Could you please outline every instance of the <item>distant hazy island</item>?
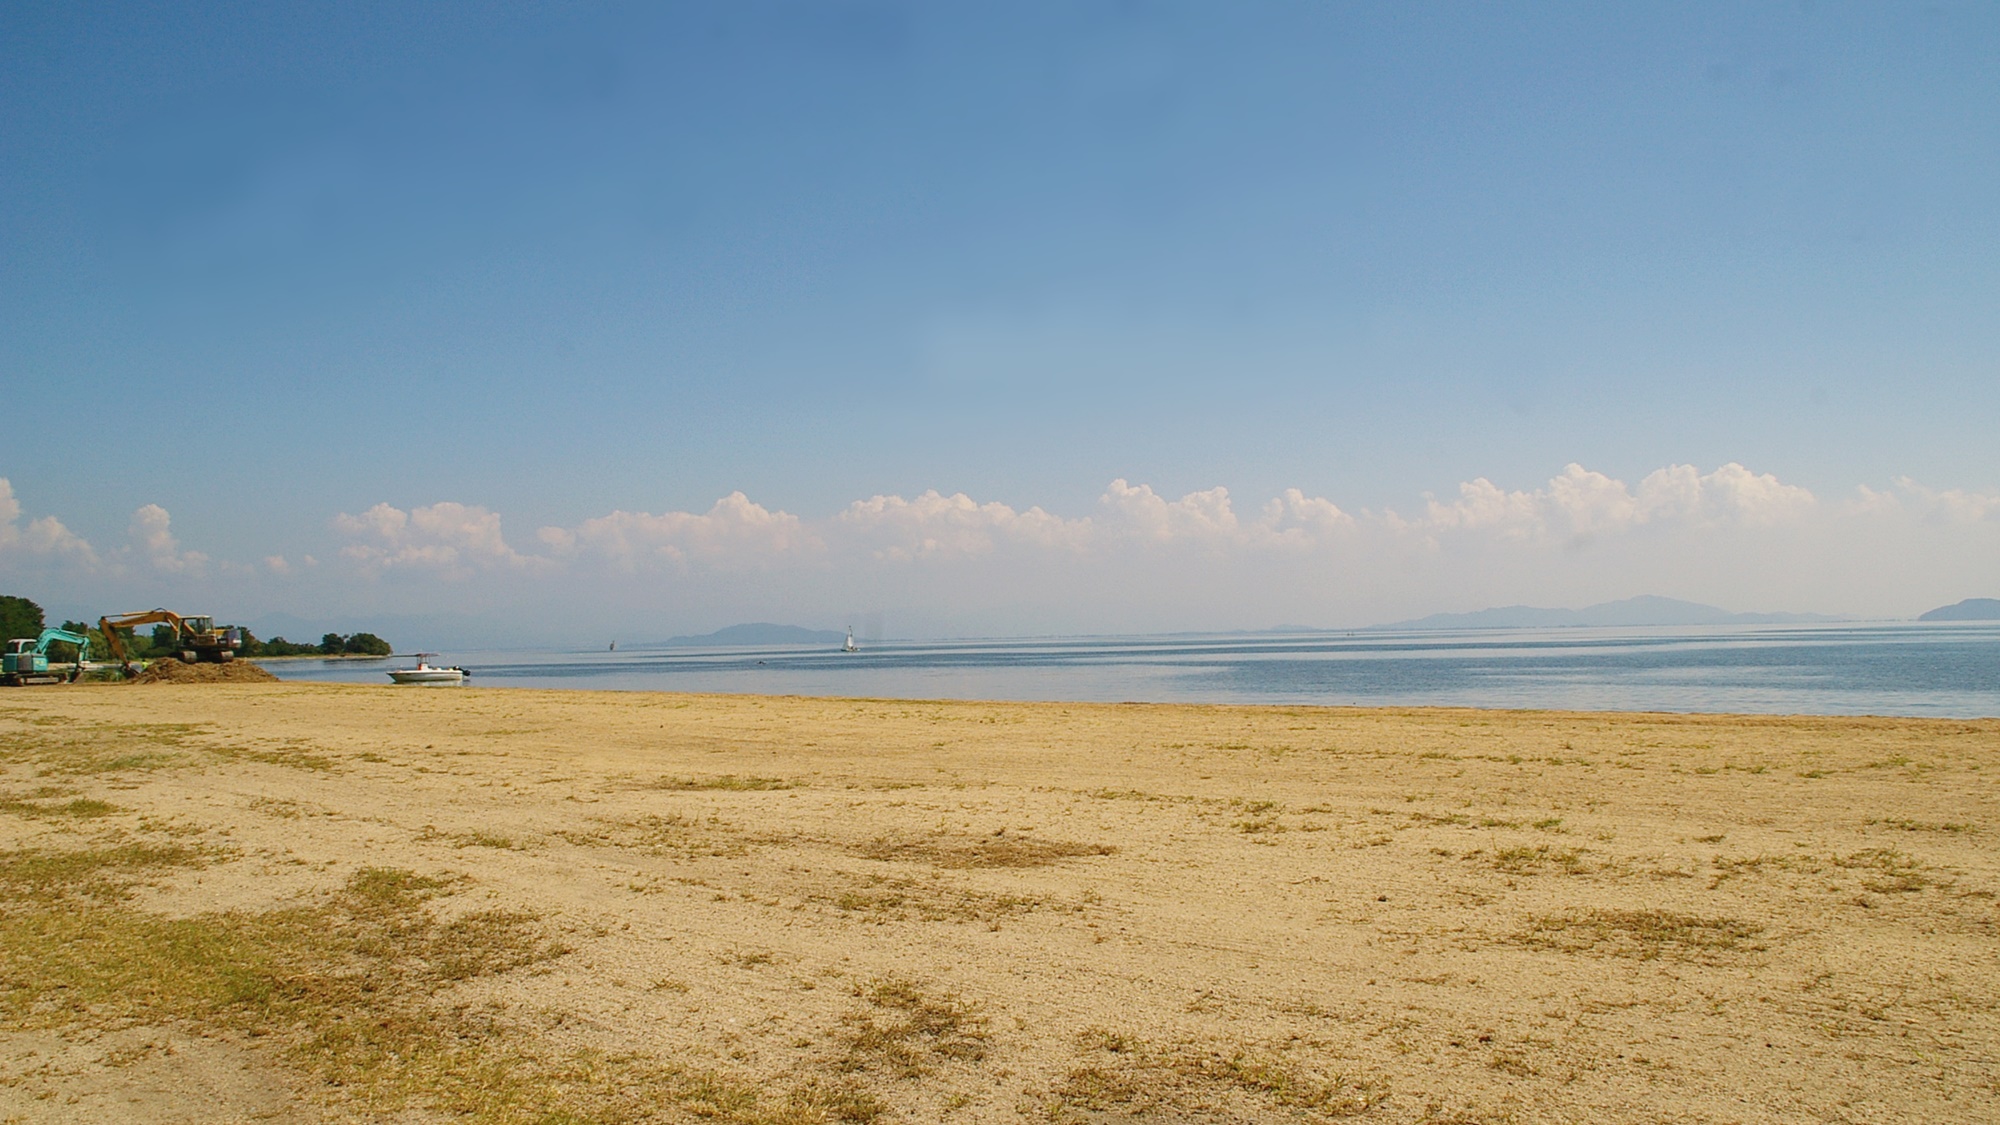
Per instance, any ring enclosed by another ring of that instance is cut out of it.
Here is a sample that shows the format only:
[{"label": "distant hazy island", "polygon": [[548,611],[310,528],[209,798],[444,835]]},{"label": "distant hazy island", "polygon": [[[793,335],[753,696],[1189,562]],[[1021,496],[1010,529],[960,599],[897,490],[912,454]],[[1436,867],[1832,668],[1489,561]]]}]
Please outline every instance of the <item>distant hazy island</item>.
[{"label": "distant hazy island", "polygon": [[1829,615],[1794,613],[1736,613],[1722,608],[1660,596],[1646,595],[1593,605],[1581,609],[1547,608],[1519,605],[1468,612],[1435,614],[1417,619],[1371,627],[1378,630],[1440,630],[1502,628],[1682,626],[1769,624],[1798,624],[1841,620]]},{"label": "distant hazy island", "polygon": [[2000,620],[2000,599],[1988,598],[1967,598],[1955,604],[1934,609],[1920,615],[1917,620],[1926,622],[1941,621],[1983,621]]},{"label": "distant hazy island", "polygon": [[830,630],[815,630],[793,625],[766,623],[750,623],[730,626],[707,634],[679,636],[663,641],[634,644],[627,647],[638,649],[668,647],[775,645],[840,645],[846,638],[845,632]]}]

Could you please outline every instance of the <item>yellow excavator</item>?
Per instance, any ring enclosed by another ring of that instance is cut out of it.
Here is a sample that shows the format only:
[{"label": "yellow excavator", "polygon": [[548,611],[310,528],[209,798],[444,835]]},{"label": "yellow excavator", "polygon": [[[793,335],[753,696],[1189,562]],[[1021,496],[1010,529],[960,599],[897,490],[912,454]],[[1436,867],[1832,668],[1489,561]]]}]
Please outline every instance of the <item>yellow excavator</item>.
[{"label": "yellow excavator", "polygon": [[98,626],[113,657],[122,664],[129,676],[133,668],[120,630],[151,624],[166,624],[175,631],[178,650],[175,655],[184,663],[210,662],[225,663],[232,661],[242,645],[242,631],[235,627],[216,629],[212,617],[203,615],[183,616],[164,609],[101,617]]}]

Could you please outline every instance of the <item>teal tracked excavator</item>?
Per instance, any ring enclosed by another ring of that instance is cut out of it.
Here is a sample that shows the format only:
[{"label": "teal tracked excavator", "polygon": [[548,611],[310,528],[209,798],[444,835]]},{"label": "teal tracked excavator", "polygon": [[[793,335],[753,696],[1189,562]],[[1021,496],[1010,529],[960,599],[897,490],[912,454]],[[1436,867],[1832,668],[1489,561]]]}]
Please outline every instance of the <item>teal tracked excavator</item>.
[{"label": "teal tracked excavator", "polygon": [[[5,642],[4,653],[0,653],[0,682],[12,686],[73,682],[81,675],[89,650],[89,637],[57,628],[46,628],[34,639],[16,639]],[[51,668],[49,657],[50,648],[58,643],[73,646],[75,654],[73,664]]]}]

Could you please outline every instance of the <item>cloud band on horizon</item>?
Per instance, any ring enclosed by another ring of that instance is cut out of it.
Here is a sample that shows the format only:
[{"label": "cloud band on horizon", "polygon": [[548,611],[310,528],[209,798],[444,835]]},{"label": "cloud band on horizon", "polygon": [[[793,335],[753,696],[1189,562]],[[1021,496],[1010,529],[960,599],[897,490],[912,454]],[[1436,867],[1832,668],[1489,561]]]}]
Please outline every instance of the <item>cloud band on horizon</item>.
[{"label": "cloud band on horizon", "polygon": [[1664,467],[1631,484],[1573,463],[1536,488],[1506,489],[1481,476],[1408,509],[1354,510],[1295,488],[1242,510],[1225,486],[1169,497],[1142,483],[1112,480],[1090,511],[1070,516],[932,489],[912,497],[878,494],[816,519],[768,507],[734,491],[703,511],[616,512],[537,530],[527,544],[508,540],[500,512],[452,500],[402,509],[385,502],[330,518],[331,558],[321,566],[315,544],[265,545],[256,562],[216,560],[177,541],[166,509],[150,503],[135,510],[123,545],[101,551],[50,514],[28,519],[8,480],[0,477],[0,572],[91,589],[126,586],[149,596],[226,581],[203,597],[263,590],[277,604],[309,588],[326,604],[432,603],[457,597],[530,609],[559,601],[590,613],[589,599],[660,607],[920,605],[1080,620],[1097,611],[1123,620],[1177,620],[1191,605],[1217,618],[1360,618],[1516,600],[1569,601],[1660,591],[1721,602],[1775,597],[1822,611],[1883,604],[1891,595],[1928,599],[1952,593],[2000,559],[2000,494],[1928,487],[1906,477],[1835,501],[1732,461],[1704,474],[1689,464]]}]

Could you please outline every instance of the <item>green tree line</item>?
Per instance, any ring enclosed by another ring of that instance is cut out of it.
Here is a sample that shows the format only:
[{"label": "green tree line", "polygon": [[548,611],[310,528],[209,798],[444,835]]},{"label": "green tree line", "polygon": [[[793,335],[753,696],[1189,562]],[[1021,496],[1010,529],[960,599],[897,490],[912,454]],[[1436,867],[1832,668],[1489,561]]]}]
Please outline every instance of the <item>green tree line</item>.
[{"label": "green tree line", "polygon": [[244,632],[246,652],[254,643],[259,650],[255,655],[281,656],[288,655],[353,655],[386,656],[394,652],[391,644],[372,633],[360,632],[345,636],[335,633],[325,633],[318,644],[291,642],[280,636],[275,636],[268,641],[255,641],[247,628]]},{"label": "green tree line", "polygon": [[[393,645],[373,633],[359,632],[349,635],[328,632],[317,642],[293,642],[277,635],[267,641],[257,639],[249,629],[242,628],[243,645],[238,654],[245,657],[320,655],[353,655],[386,656],[393,652]],[[26,597],[0,595],[0,640],[37,637],[46,626],[43,607]],[[157,624],[146,637],[137,636],[131,628],[118,630],[128,655],[140,659],[171,656],[181,650],[173,627]],[[92,659],[108,660],[111,650],[99,629],[82,621],[64,621],[61,629],[90,637]],[[51,647],[51,662],[74,660],[71,646],[60,644]]]}]

